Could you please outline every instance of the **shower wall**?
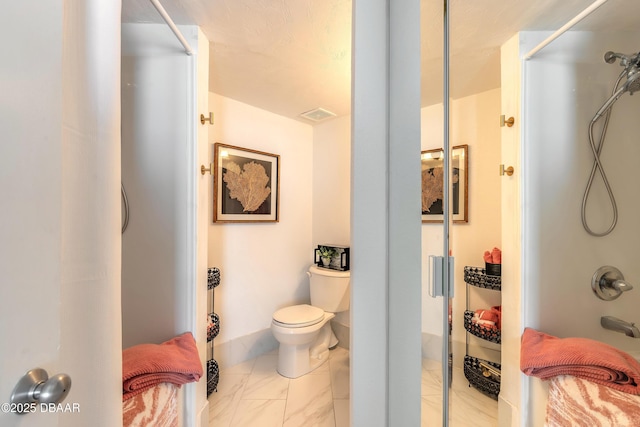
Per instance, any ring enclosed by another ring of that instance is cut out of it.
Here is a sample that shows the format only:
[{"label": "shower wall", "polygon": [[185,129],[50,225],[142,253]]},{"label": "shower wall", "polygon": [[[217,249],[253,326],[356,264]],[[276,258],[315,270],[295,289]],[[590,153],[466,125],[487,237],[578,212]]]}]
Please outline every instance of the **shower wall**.
[{"label": "shower wall", "polygon": [[[639,322],[638,305],[640,298],[640,227],[638,223],[640,170],[637,166],[640,155],[638,136],[640,132],[640,100],[626,94],[615,104],[601,158],[618,203],[619,217],[617,228],[608,236],[599,238],[588,235],[582,226],[580,218],[581,202],[593,160],[588,140],[588,125],[595,113],[610,95],[615,80],[622,69],[618,64],[606,64],[602,58],[607,50],[632,54],[640,49],[640,33],[592,32],[568,32],[528,61],[523,63],[522,174],[523,210],[522,214],[523,288],[524,325],[561,337],[585,337],[598,340],[628,351],[640,351],[640,340],[601,328],[600,316],[612,315],[631,322]],[[628,281],[638,287],[614,301],[602,301],[593,294],[590,283],[593,273],[603,265],[611,265],[620,269]],[[601,178],[597,175],[588,207],[588,215],[592,229],[607,229],[611,211]],[[542,425],[546,395],[542,382],[535,380],[530,382],[531,402],[528,425]],[[520,34],[520,53],[524,55],[549,33],[525,32]]]},{"label": "shower wall", "polygon": [[[188,116],[194,103],[192,58],[186,55],[167,26],[158,24],[122,24],[122,180],[127,192],[130,210],[129,226],[122,237],[122,288],[123,348],[142,343],[151,342],[159,343],[192,328],[193,321],[187,312],[190,289],[190,266],[188,257],[192,250],[189,246],[190,196],[188,177],[194,170],[189,170],[188,155],[193,136],[193,117]],[[193,48],[197,48],[197,27],[181,29]]]},{"label": "shower wall", "polygon": [[[159,343],[190,330],[196,339],[201,360],[206,359],[206,218],[207,214],[206,179],[199,172],[199,165],[207,162],[206,143],[210,126],[200,126],[197,112],[208,112],[208,41],[201,30],[194,26],[180,26],[180,30],[194,51],[193,57],[187,55],[169,28],[160,24],[122,24],[122,68],[121,72],[122,116],[122,180],[127,192],[130,209],[129,225],[122,237],[122,334],[123,348],[142,343]],[[205,377],[198,382],[186,385],[180,393],[180,417],[183,425],[208,426]]]}]

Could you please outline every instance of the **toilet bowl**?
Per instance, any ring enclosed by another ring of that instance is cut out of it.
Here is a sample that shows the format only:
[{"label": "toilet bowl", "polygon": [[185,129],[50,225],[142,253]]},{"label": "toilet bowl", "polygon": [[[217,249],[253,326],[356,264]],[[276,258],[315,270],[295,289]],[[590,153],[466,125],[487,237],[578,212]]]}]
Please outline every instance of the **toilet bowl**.
[{"label": "toilet bowl", "polygon": [[312,266],[308,273],[311,285],[311,301],[313,305],[303,304],[286,307],[278,310],[274,313],[271,325],[272,332],[279,344],[278,372],[282,375],[289,378],[297,378],[310,372],[322,365],[328,358],[330,349],[337,345],[338,341],[331,328],[330,320],[335,317],[335,312],[348,310],[349,304],[349,272],[326,271],[318,267]]},{"label": "toilet bowl", "polygon": [[330,321],[335,315],[331,313],[326,313],[321,309],[305,304],[283,308],[275,312],[272,320],[271,329],[274,336],[280,344],[279,348],[278,371],[281,375],[290,378],[296,378],[312,371],[318,367],[328,359],[329,349],[337,344],[337,340],[330,327]]}]

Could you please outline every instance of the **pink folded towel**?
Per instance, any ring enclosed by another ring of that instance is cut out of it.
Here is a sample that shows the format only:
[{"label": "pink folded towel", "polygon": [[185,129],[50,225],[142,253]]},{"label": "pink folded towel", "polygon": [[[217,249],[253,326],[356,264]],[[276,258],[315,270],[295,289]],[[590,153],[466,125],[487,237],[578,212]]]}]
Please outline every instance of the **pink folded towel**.
[{"label": "pink folded towel", "polygon": [[527,327],[522,335],[520,368],[523,373],[546,380],[559,375],[570,375],[597,383],[617,390],[636,395],[640,394],[640,364],[630,355],[611,346],[594,340],[583,338],[558,338]]},{"label": "pink folded towel", "polygon": [[498,323],[498,317],[497,313],[492,310],[480,309],[476,310],[472,319],[472,322],[478,324],[479,326],[491,329],[498,329],[497,325]]},{"label": "pink folded towel", "polygon": [[495,247],[490,251],[485,251],[483,255],[483,258],[486,263],[493,264],[501,264],[501,251],[499,248]]},{"label": "pink folded towel", "polygon": [[136,395],[163,382],[173,383],[179,386],[189,382],[197,382],[203,374],[203,370],[194,338],[191,333],[187,332],[161,344],[141,344],[123,350],[123,401]]},{"label": "pink folded towel", "polygon": [[497,264],[501,264],[501,251],[499,248],[495,247],[494,247],[491,253],[492,261],[492,263]]}]

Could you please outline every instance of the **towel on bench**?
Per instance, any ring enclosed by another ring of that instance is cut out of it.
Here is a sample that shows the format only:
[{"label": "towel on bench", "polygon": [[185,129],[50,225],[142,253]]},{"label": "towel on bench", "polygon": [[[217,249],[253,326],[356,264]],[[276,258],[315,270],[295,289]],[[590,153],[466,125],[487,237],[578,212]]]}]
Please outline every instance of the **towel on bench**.
[{"label": "towel on bench", "polygon": [[203,370],[194,338],[190,331],[183,334],[161,344],[141,344],[123,350],[123,401],[136,395],[163,382],[173,383],[179,386],[189,382],[197,382],[203,374]]},{"label": "towel on bench", "polygon": [[628,354],[611,346],[594,340],[583,338],[558,338],[530,328],[526,328],[522,335],[520,367],[523,373],[546,380],[561,375],[569,375],[584,379],[624,392],[636,395],[640,394],[640,363]]}]

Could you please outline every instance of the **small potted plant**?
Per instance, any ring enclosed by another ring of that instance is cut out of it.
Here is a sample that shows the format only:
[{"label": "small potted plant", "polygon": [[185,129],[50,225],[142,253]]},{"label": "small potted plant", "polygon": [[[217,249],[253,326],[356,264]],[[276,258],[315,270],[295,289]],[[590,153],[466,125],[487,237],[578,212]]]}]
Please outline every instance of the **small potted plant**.
[{"label": "small potted plant", "polygon": [[335,253],[334,249],[323,246],[320,246],[317,250],[317,251],[320,256],[323,266],[327,267],[330,265],[331,259],[335,254]]}]

